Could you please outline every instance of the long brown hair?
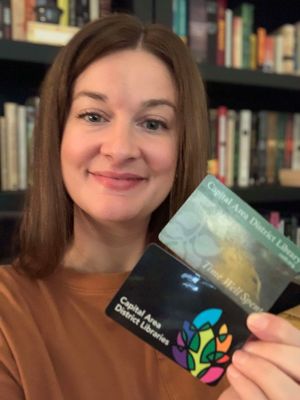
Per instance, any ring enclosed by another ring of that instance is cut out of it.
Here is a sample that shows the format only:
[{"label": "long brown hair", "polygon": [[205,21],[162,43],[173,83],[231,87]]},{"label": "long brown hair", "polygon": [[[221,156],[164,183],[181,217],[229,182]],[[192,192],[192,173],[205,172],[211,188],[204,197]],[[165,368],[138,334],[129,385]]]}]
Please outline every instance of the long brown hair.
[{"label": "long brown hair", "polygon": [[60,263],[73,235],[73,204],[63,184],[60,161],[60,147],[65,124],[70,108],[74,84],[77,78],[93,61],[116,51],[140,47],[155,55],[167,65],[174,79],[178,95],[178,106],[179,140],[177,172],[173,187],[168,197],[153,214],[150,225],[151,236],[154,241],[157,234],[199,183],[206,173],[208,145],[208,132],[206,96],[202,81],[197,68],[187,47],[174,33],[166,27],[155,24],[145,26],[135,17],[122,14],[115,14],[90,23],[77,33],[67,46],[62,48],[48,72],[41,89],[40,106],[34,134],[33,168],[32,185],[28,191],[26,203],[20,231],[20,251],[14,265],[29,276],[35,278],[41,278],[50,275]]}]

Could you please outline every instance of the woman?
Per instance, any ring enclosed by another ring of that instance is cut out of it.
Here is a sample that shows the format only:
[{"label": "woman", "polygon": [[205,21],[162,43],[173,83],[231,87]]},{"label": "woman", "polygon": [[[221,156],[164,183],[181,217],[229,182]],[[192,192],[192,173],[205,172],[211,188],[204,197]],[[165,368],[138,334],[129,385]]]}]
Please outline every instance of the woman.
[{"label": "woman", "polygon": [[225,381],[214,388],[204,386],[176,365],[106,317],[103,311],[140,257],[149,241],[156,240],[157,234],[205,175],[207,150],[207,120],[205,94],[197,69],[187,49],[179,39],[165,28],[151,25],[145,28],[133,17],[115,15],[88,25],[61,51],[48,74],[42,89],[39,115],[35,131],[33,180],[22,225],[20,254],[13,267],[1,269],[0,298],[1,321],[0,374],[1,399],[59,400],[64,399],[223,399],[295,399],[300,397],[299,379],[300,333],[287,323],[274,316],[265,315],[249,317],[249,328],[260,340],[235,353],[232,366],[228,370],[229,388]]}]

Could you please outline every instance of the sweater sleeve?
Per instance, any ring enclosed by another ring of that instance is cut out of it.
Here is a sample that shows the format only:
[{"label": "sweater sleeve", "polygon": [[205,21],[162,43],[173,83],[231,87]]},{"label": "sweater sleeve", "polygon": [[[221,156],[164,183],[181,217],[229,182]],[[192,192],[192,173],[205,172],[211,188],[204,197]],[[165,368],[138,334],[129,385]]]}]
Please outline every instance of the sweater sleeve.
[{"label": "sweater sleeve", "polygon": [[25,398],[23,391],[20,385],[20,379],[17,367],[14,359],[7,342],[0,328],[0,384],[1,400],[24,400]]}]

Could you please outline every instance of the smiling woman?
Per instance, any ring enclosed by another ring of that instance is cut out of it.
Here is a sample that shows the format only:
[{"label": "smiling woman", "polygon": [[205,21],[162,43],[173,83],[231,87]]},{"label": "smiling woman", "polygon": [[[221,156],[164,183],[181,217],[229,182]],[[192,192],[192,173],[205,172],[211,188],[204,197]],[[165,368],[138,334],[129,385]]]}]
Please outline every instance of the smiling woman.
[{"label": "smiling woman", "polygon": [[[148,242],[157,240],[158,233],[205,176],[208,141],[206,98],[201,77],[188,49],[182,41],[168,29],[158,25],[143,26],[136,18],[125,15],[113,15],[88,24],[60,52],[48,73],[42,88],[39,113],[34,135],[33,178],[22,221],[20,253],[12,266],[0,269],[0,382],[1,400],[97,400],[101,399],[160,400],[216,400],[227,384],[224,380],[214,388],[207,387],[106,316],[105,309],[143,253]],[[278,318],[269,316],[259,320],[252,318],[248,327],[261,339],[236,354],[228,371],[232,386],[222,395],[221,400],[289,400],[299,398],[300,334]],[[167,340],[145,323],[142,327],[163,342]],[[137,324],[140,316],[131,310],[128,315]]]}]

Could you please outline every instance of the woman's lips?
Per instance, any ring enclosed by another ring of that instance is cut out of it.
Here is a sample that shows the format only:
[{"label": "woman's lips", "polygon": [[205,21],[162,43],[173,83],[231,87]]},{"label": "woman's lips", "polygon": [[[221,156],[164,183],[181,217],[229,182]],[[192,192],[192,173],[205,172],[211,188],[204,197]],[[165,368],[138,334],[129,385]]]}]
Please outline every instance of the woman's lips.
[{"label": "woman's lips", "polygon": [[146,180],[146,178],[135,174],[129,173],[118,173],[107,171],[102,172],[89,172],[95,180],[101,184],[106,188],[113,190],[128,190],[132,189],[136,187]]}]

